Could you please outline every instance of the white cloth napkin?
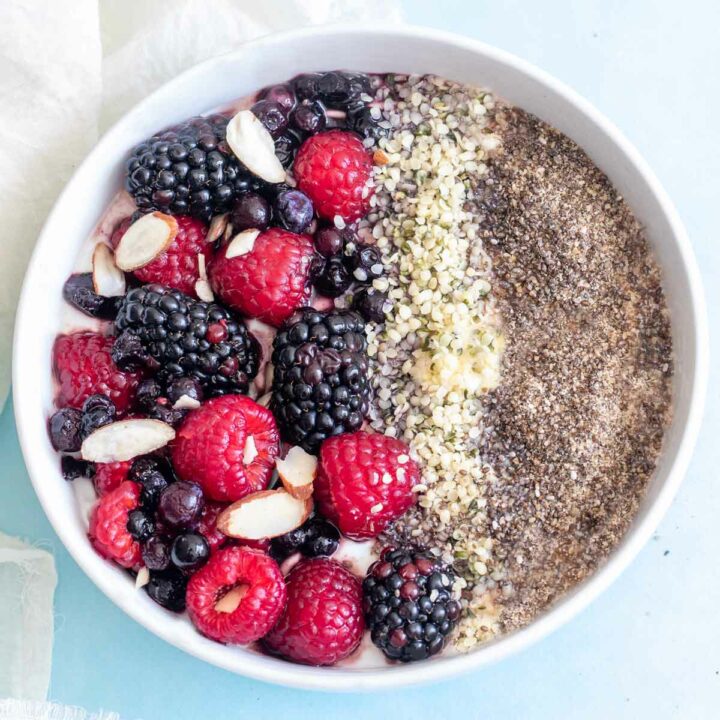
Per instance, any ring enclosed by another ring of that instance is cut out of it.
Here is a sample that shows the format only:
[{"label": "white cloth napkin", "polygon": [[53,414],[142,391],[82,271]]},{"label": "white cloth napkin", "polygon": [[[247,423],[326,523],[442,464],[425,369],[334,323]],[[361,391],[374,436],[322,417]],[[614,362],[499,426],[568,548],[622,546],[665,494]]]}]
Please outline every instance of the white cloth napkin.
[{"label": "white cloth napkin", "polygon": [[[10,360],[13,319],[24,270],[42,224],[64,184],[103,131],[137,101],[181,71],[202,60],[234,48],[246,40],[276,30],[328,22],[372,20],[380,25],[400,20],[400,0],[161,0],[0,0],[0,262],[0,411],[4,404],[10,384]],[[56,579],[53,558],[47,553],[0,534],[0,697],[15,697],[0,701],[0,720],[117,720],[117,714],[90,714],[82,709],[41,702],[46,698],[50,674],[52,639],[52,600]]]},{"label": "white cloth napkin", "polygon": [[0,271],[0,411],[4,404],[10,384],[10,359],[14,313],[24,270],[43,221],[70,175],[101,134],[114,121],[148,93],[193,64],[232,49],[248,39],[273,31],[327,22],[372,20],[382,24],[400,20],[400,0],[161,0],[4,0],[0,4]]}]

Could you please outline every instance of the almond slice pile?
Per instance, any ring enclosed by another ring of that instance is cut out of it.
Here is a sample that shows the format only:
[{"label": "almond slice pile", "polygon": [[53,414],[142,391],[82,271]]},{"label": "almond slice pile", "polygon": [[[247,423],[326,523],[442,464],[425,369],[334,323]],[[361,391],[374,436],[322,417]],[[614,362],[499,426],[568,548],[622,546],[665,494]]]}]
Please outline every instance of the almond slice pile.
[{"label": "almond slice pile", "polygon": [[280,536],[300,526],[309,516],[313,508],[312,498],[302,500],[295,497],[283,489],[255,492],[229,506],[218,516],[217,527],[226,536],[248,540],[256,540]]},{"label": "almond slice pile", "polygon": [[153,212],[142,217],[135,222],[131,224],[121,239],[115,251],[115,260],[118,267],[125,271],[132,271],[145,266],[161,255],[174,240],[178,232],[178,224],[174,217],[158,212]]}]

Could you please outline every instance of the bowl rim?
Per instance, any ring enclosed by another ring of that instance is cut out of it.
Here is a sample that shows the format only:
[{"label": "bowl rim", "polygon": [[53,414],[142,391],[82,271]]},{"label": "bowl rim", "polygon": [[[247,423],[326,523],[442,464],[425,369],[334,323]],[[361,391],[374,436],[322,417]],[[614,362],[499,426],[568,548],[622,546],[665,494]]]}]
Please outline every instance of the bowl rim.
[{"label": "bowl rim", "polygon": [[[234,49],[190,67],[145,97],[108,129],[69,179],[45,222],[28,265],[17,310],[13,352],[13,398],[18,437],[31,481],[44,511],[70,555],[103,593],[137,622],[166,641],[204,661],[251,678],[290,687],[331,691],[367,691],[437,681],[495,663],[537,642],[573,618],[619,577],[654,532],[676,493],[689,464],[702,419],[709,365],[709,345],[705,304],[699,270],[686,231],[668,195],[637,150],[603,114],[568,85],[520,57],[470,37],[418,25],[400,24],[380,29],[369,23],[338,23],[273,33],[242,44]],[[429,662],[399,667],[352,670],[307,667],[280,661],[258,662],[259,655],[237,653],[231,661],[213,651],[212,644],[189,642],[153,625],[140,607],[114,594],[115,577],[96,572],[99,564],[107,561],[77,545],[44,492],[32,440],[38,433],[34,417],[23,402],[23,388],[33,380],[23,369],[23,352],[26,317],[35,301],[30,292],[43,248],[51,239],[48,232],[76,177],[101,149],[111,145],[120,125],[144,111],[146,105],[196,74],[203,74],[215,63],[236,53],[244,53],[267,44],[281,44],[300,38],[331,35],[362,35],[370,32],[377,35],[433,40],[486,56],[505,64],[552,90],[573,105],[614,142],[642,178],[664,212],[689,281],[690,294],[687,298],[695,325],[694,374],[687,419],[674,458],[668,458],[668,477],[640,520],[630,528],[607,562],[526,627],[497,639],[468,654],[444,658],[442,662]]]}]

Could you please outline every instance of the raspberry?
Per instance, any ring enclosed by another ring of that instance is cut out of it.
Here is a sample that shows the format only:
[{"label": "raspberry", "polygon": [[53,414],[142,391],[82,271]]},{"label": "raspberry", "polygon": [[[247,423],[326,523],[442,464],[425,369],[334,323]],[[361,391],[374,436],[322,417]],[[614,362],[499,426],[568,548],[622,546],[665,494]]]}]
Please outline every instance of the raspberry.
[{"label": "raspberry", "polygon": [[313,665],[331,665],[346,657],[358,647],[364,630],[361,583],[351,572],[337,562],[324,558],[315,558],[302,561],[295,565],[287,577],[287,604],[284,612],[273,629],[264,639],[264,643],[271,652],[297,662]]},{"label": "raspberry", "polygon": [[[205,242],[207,227],[202,221],[188,216],[177,216],[178,232],[174,240],[162,254],[147,265],[134,271],[133,275],[143,283],[158,283],[177,289],[186,294],[196,297],[195,284],[199,277],[198,254],[204,254],[207,263],[211,254],[210,246]],[[118,242],[129,226],[124,220],[113,235],[113,240]]]},{"label": "raspberry", "polygon": [[53,371],[59,385],[56,405],[60,407],[69,406],[80,409],[87,398],[95,394],[105,395],[113,402],[119,414],[123,414],[130,406],[136,388],[142,377],[142,373],[138,371],[121,371],[112,360],[111,354],[114,338],[91,332],[77,332],[69,335],[61,335],[56,338],[53,348]]},{"label": "raspberry", "polygon": [[339,130],[332,130],[311,137],[304,142],[297,153],[293,170],[299,189],[310,197],[318,216],[332,220],[337,215],[349,222],[360,218],[368,212],[372,188],[367,185],[372,177],[372,164],[370,156],[357,135]]},{"label": "raspberry", "polygon": [[136,483],[126,481],[100,499],[93,510],[90,519],[88,535],[93,546],[99,554],[126,568],[138,568],[142,562],[140,545],[130,534],[127,527],[129,513],[139,506],[140,489]]},{"label": "raspberry", "polygon": [[409,448],[399,440],[383,435],[359,431],[330,438],[321,445],[317,477],[314,484],[314,498],[321,513],[335,524],[345,536],[355,539],[375,538],[393,521],[406,512],[416,499],[411,487],[420,481],[418,466],[409,457]]},{"label": "raspberry", "polygon": [[128,473],[132,464],[131,460],[122,462],[106,463],[97,463],[93,480],[94,486],[98,497],[103,497],[117,488],[122,483],[128,479]]},{"label": "raspberry", "polygon": [[227,542],[228,538],[218,530],[216,525],[218,516],[226,506],[225,504],[210,501],[206,501],[199,521],[196,529],[205,537],[212,553],[217,550]]},{"label": "raspberry", "polygon": [[279,451],[279,433],[271,412],[247,397],[238,395],[227,395],[207,401],[199,408],[190,412],[180,428],[172,447],[172,461],[179,478],[200,483],[206,496],[216,501],[233,502],[252,492],[265,489],[269,483]]},{"label": "raspberry", "polygon": [[315,250],[310,236],[295,234],[279,228],[271,228],[257,236],[250,252],[227,259],[226,248],[216,253],[208,269],[209,277],[213,289],[227,306],[248,317],[256,318],[272,325],[278,326],[291,315],[293,311],[307,302],[310,292],[310,272]]},{"label": "raspberry", "polygon": [[[276,562],[260,551],[241,547],[227,547],[213,554],[206,564],[193,575],[188,585],[186,597],[188,614],[192,622],[203,635],[222,643],[244,644],[253,642],[266,634],[275,624],[283,609],[286,599],[286,589],[282,574]],[[246,588],[235,608],[227,605],[225,611],[216,609],[216,605],[225,595],[242,586]]]}]

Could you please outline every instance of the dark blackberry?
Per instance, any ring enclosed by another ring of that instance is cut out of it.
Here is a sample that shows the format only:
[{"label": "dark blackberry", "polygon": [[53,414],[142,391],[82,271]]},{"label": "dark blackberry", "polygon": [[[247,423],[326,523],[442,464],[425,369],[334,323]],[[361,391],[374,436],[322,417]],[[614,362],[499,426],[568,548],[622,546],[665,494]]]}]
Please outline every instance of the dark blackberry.
[{"label": "dark blackberry", "polygon": [[373,642],[388,658],[408,662],[425,659],[441,651],[448,636],[455,626],[461,611],[460,603],[451,595],[455,576],[454,571],[428,552],[411,547],[383,551],[381,559],[372,564],[363,583],[363,607],[366,621]]},{"label": "dark blackberry", "polygon": [[145,585],[145,589],[150,598],[163,607],[174,612],[182,612],[185,608],[185,597],[188,578],[181,571],[172,569],[158,572],[150,571],[150,577],[149,582]]},{"label": "dark blackberry", "polygon": [[353,297],[352,307],[368,322],[382,323],[385,322],[385,315],[391,306],[387,292],[382,292],[370,287],[362,287]]},{"label": "dark blackberry", "polygon": [[72,274],[63,286],[63,296],[66,301],[84,313],[92,317],[104,320],[114,320],[123,297],[105,297],[95,293],[91,273]]},{"label": "dark blackberry", "polygon": [[248,173],[228,148],[224,138],[229,118],[222,115],[213,115],[206,117],[197,117],[158,133],[135,147],[127,163],[126,187],[141,210],[159,210],[177,215],[189,214],[207,221],[213,215],[227,211],[236,197],[246,188]]},{"label": "dark blackberry", "polygon": [[313,283],[316,289],[323,295],[327,297],[334,298],[338,297],[344,293],[350,286],[353,278],[348,271],[341,257],[337,256],[328,258],[318,265],[313,274]]},{"label": "dark blackberry", "polygon": [[178,291],[161,285],[151,284],[128,291],[114,324],[121,334],[126,331],[139,337],[144,349],[159,366],[158,379],[165,384],[178,377],[192,377],[200,382],[206,395],[214,396],[232,392],[247,393],[250,382],[258,372],[259,346],[242,321],[219,305],[196,300]]},{"label": "dark blackberry", "polygon": [[310,307],[299,311],[287,322],[275,338],[272,360],[274,368],[271,405],[284,440],[292,444],[299,445],[308,452],[315,453],[324,439],[331,436],[359,429],[369,406],[370,389],[367,375],[368,365],[364,322],[357,313],[345,311],[318,312]]},{"label": "dark blackberry", "polygon": [[93,463],[79,459],[66,455],[61,458],[61,470],[64,480],[71,481],[81,477],[91,478],[95,472],[95,467]]}]

